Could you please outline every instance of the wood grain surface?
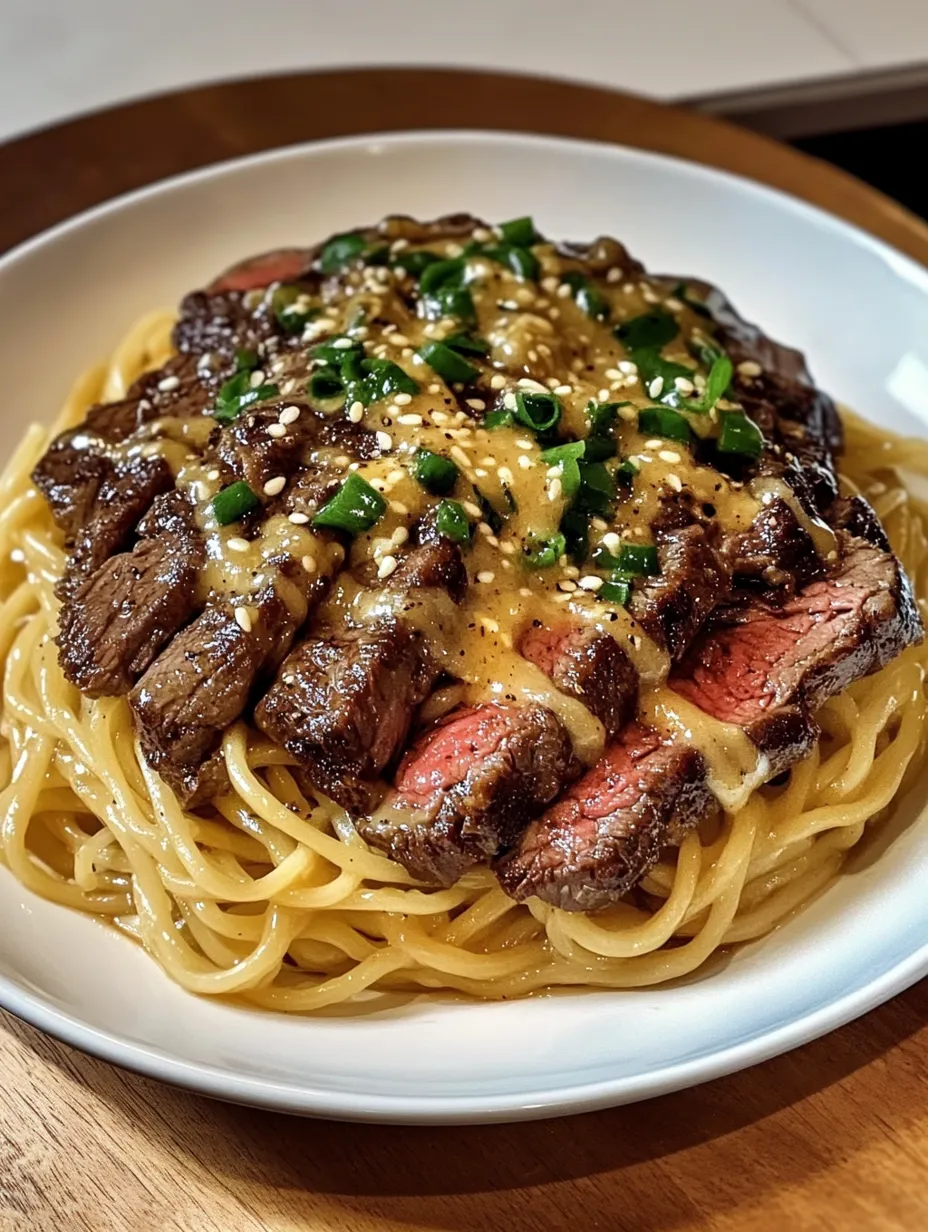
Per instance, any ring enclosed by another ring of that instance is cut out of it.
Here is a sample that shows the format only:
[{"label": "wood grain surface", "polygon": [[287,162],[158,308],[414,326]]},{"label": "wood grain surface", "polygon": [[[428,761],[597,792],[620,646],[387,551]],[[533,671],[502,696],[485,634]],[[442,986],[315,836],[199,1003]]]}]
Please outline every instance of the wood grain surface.
[{"label": "wood grain surface", "polygon": [[[655,1232],[703,1229],[808,1232],[914,1232],[928,1227],[928,981],[838,1032],[749,1071],[680,1094],[613,1111],[523,1125],[440,1129],[362,1126],[308,1121],[220,1104],[126,1073],[76,1052],[0,1013],[0,1228],[5,1232],[256,1232],[300,1229],[340,1232],[399,1232],[404,1229],[524,1232]],[[617,141],[723,167],[804,197],[860,225],[928,264],[928,229],[904,210],[841,172],[723,123],[610,92],[540,79],[424,70],[370,70],[289,76],[220,85],[149,100],[85,117],[0,147],[0,250],[108,197],[179,171],[272,146],[345,133],[430,126],[519,129]]]}]

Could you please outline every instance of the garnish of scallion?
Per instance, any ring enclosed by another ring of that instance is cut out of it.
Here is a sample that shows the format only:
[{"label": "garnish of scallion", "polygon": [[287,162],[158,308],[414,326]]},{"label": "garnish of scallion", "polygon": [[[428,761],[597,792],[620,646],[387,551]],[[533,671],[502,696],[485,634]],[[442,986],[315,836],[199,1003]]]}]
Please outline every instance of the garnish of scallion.
[{"label": "garnish of scallion", "polygon": [[459,474],[458,466],[450,459],[442,455],[420,447],[416,453],[413,464],[414,477],[420,485],[433,495],[445,496],[453,489]]},{"label": "garnish of scallion", "polygon": [[454,383],[466,384],[474,380],[479,374],[479,370],[455,350],[442,341],[430,341],[420,348],[418,353],[421,359],[449,384]]},{"label": "garnish of scallion", "polygon": [[455,500],[442,500],[437,506],[435,523],[438,533],[449,540],[461,544],[466,544],[470,542],[472,535],[471,525],[463,506]]},{"label": "garnish of scallion", "polygon": [[329,501],[319,509],[312,521],[313,526],[333,529],[354,535],[369,529],[382,517],[386,509],[386,502],[381,494],[356,472],[352,472]]},{"label": "garnish of scallion", "polygon": [[228,525],[239,520],[247,514],[260,506],[260,499],[245,481],[237,481],[221,489],[212,499],[212,508],[217,521],[221,525]]}]

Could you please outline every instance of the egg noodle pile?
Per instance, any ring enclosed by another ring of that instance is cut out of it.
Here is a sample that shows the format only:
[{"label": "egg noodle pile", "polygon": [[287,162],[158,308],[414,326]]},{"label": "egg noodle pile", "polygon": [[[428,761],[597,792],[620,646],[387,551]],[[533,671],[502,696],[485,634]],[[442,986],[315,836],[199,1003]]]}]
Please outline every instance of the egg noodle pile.
[{"label": "egg noodle pile", "polygon": [[[633,899],[592,916],[563,912],[534,900],[518,905],[502,892],[488,869],[469,873],[449,890],[421,886],[397,863],[367,848],[345,813],[327,800],[306,799],[290,770],[292,758],[241,721],[227,731],[222,745],[231,788],[206,806],[186,811],[141,756],[126,698],[86,699],[65,680],[57,663],[55,583],[64,570],[63,542],[29,473],[55,433],[80,422],[91,403],[121,398],[136,376],[169,358],[172,315],[158,312],[140,320],[107,362],[79,379],[52,429],[31,427],[0,479],[0,660],[3,670],[0,740],[0,858],[22,883],[47,899],[105,919],[142,944],[173,980],[194,993],[235,996],[277,1011],[310,1012],[354,997],[364,990],[444,990],[497,1000],[564,985],[626,988],[655,984],[693,972],[719,948],[766,934],[831,881],[872,820],[881,816],[918,766],[926,732],[925,667],[928,645],[910,648],[890,665],[827,703],[817,715],[823,734],[812,756],[794,767],[784,786],[759,788],[741,810],[689,836],[643,880]],[[845,414],[844,491],[861,493],[873,504],[916,590],[923,617],[928,615],[926,507],[905,484],[928,475],[928,443],[899,438]]]}]

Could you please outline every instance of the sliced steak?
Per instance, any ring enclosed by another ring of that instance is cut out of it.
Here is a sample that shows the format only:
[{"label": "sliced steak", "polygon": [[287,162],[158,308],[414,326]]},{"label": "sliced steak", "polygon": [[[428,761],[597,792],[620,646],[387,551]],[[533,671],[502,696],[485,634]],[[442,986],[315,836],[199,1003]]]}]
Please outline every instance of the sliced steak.
[{"label": "sliced steak", "polygon": [[[909,582],[895,558],[875,545],[840,532],[843,551],[841,565],[828,577],[811,583],[783,604],[755,600],[747,606],[716,613],[712,629],[696,643],[670,679],[671,687],[710,715],[742,727],[771,760],[771,775],[794,761],[797,744],[810,745],[817,733],[811,716],[820,705],[859,678],[879,669],[908,646],[921,640],[923,631]],[[787,721],[793,734],[785,749],[780,747],[783,726]],[[804,718],[807,734],[803,742],[797,735]]]},{"label": "sliced steak", "polygon": [[165,459],[157,455],[152,457],[137,456],[116,464],[100,483],[90,515],[75,534],[66,572],[58,587],[59,597],[63,598],[82,580],[99,568],[113,553],[126,545],[140,520],[156,497],[173,489],[173,474]]},{"label": "sliced steak", "polygon": [[519,646],[520,653],[544,672],[561,691],[581,701],[591,713],[603,723],[607,738],[612,738],[634,713],[638,689],[637,673],[628,656],[613,637],[590,627],[566,621],[549,628],[536,620],[523,636]]},{"label": "sliced steak", "polygon": [[264,253],[233,265],[210,284],[208,292],[212,294],[224,292],[245,292],[249,290],[265,288],[275,282],[288,283],[298,281],[310,271],[315,250],[302,248],[285,248]]},{"label": "sliced steak", "polygon": [[248,629],[238,621],[233,600],[212,603],[189,625],[181,631],[145,673],[129,697],[146,758],[182,800],[189,800],[197,791],[205,764],[221,743],[223,731],[243,715],[263,670],[270,668],[285,653],[306,611],[294,613],[272,585],[247,601]]},{"label": "sliced steak", "polygon": [[446,542],[410,550],[384,590],[395,613],[381,616],[361,628],[320,630],[296,647],[283,664],[275,682],[255,711],[256,723],[274,740],[285,747],[307,767],[316,786],[351,811],[365,811],[369,805],[371,784],[400,753],[406,741],[414,711],[427,698],[441,672],[440,662],[430,654],[426,638],[409,614],[422,602],[427,589],[445,593],[458,603],[463,596],[468,578],[459,547]]},{"label": "sliced steak", "polygon": [[697,524],[656,532],[661,573],[636,585],[630,604],[630,611],[650,636],[668,651],[674,661],[679,659],[719,603],[726,600],[730,587],[730,575],[721,557],[712,544],[706,529]]},{"label": "sliced steak", "polygon": [[255,709],[257,726],[306,765],[316,786],[349,810],[364,811],[369,805],[370,784],[403,749],[414,709],[429,695],[439,671],[428,655],[422,635],[399,620],[391,619],[356,630],[322,632],[301,643],[286,659],[272,687]]},{"label": "sliced steak", "polygon": [[663,744],[655,731],[632,722],[607,749],[602,759],[567,791],[556,804],[528,827],[517,846],[498,861],[494,869],[504,890],[519,902],[534,896],[564,910],[589,911],[609,905],[626,893],[656,862],[663,846],[678,839],[710,809],[712,801],[705,783],[705,766],[694,749]]},{"label": "sliced steak", "polygon": [[824,574],[824,564],[817,555],[815,545],[789,505],[778,497],[763,508],[747,531],[731,534],[721,539],[720,556],[731,572],[735,586],[776,589],[786,596]]},{"label": "sliced steak", "polygon": [[373,816],[358,821],[358,829],[369,842],[385,850],[418,877],[450,886],[471,866],[494,857],[501,848],[513,844],[529,820],[554,799],[578,769],[566,729],[552,712],[536,704],[520,707],[492,704],[454,711],[412,746],[399,768],[394,789]]},{"label": "sliced steak", "polygon": [[116,555],[76,586],[62,606],[59,618],[59,659],[66,678],[91,697],[126,694],[164,646],[195,610],[197,581],[204,548],[194,523],[194,510],[177,491],[157,497],[151,509],[139,526],[139,540],[133,550]]}]

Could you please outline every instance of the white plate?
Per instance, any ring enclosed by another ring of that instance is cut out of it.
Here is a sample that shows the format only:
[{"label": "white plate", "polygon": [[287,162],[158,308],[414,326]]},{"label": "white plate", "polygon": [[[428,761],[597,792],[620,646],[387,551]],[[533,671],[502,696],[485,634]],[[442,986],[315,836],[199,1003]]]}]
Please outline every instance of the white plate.
[{"label": "white plate", "polygon": [[[910,798],[878,839],[814,904],[769,938],[741,949],[686,983],[644,991],[579,993],[488,1005],[429,998],[371,1016],[287,1018],[193,997],[171,984],[144,953],[105,926],[35,898],[0,868],[0,1004],[75,1046],[147,1074],[227,1099],[316,1115],[391,1121],[430,1122],[507,1120],[591,1109],[671,1091],[751,1064],[822,1034],[885,1000],[928,971],[928,827]],[[239,257],[278,245],[305,243],[396,210],[427,218],[462,208],[496,221],[531,211],[546,234],[579,239],[615,233],[653,269],[703,276],[720,284],[745,314],[806,351],[822,385],[878,422],[920,431],[928,417],[928,273],[899,254],[823,213],[751,183],[678,161],[614,147],[520,136],[443,133],[338,141],[289,150],[206,170],[121,199],[40,237],[0,261],[1,452],[7,454],[29,420],[51,418],[76,372],[108,351],[138,314],[176,299]]]}]

